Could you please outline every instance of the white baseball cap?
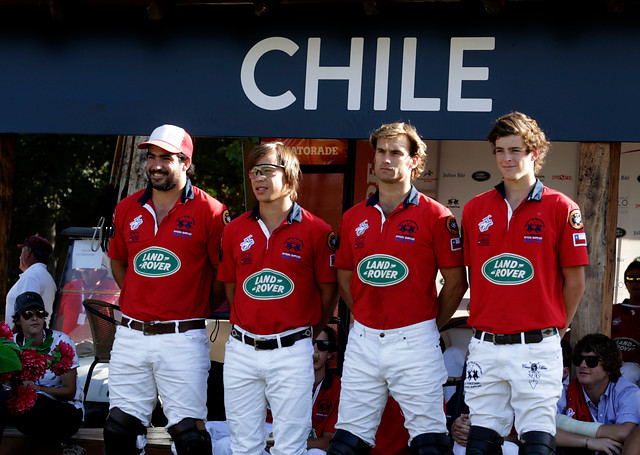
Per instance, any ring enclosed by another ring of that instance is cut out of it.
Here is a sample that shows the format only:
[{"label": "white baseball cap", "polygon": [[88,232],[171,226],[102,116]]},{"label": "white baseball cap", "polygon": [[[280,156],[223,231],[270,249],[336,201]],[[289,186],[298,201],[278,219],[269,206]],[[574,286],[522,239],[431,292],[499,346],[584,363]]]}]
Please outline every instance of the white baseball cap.
[{"label": "white baseball cap", "polygon": [[193,151],[193,144],[192,139],[188,133],[183,129],[177,126],[171,125],[164,125],[154,129],[149,138],[149,140],[138,145],[139,150],[149,148],[150,145],[155,145],[171,153],[176,154],[181,153],[192,159]]}]

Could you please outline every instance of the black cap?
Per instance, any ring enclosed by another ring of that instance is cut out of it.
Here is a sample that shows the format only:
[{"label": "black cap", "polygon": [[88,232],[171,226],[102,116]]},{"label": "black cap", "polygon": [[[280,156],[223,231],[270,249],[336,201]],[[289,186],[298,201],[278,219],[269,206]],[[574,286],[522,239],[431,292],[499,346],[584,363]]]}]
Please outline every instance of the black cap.
[{"label": "black cap", "polygon": [[36,307],[39,309],[45,310],[44,303],[42,297],[38,293],[34,292],[25,292],[17,296],[15,303],[14,309],[15,311],[15,315],[19,316],[23,313],[30,308]]}]

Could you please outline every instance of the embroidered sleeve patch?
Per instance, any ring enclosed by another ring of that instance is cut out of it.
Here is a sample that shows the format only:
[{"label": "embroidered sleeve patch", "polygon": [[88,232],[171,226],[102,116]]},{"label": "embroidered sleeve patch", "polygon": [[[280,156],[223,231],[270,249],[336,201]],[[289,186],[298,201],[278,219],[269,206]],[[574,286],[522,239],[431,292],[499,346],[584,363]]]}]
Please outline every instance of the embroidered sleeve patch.
[{"label": "embroidered sleeve patch", "polygon": [[338,241],[334,232],[332,231],[328,234],[327,239],[327,244],[330,250],[335,252],[338,246]]},{"label": "embroidered sleeve patch", "polygon": [[224,210],[223,214],[222,215],[223,225],[226,226],[231,220],[231,218],[228,210]]},{"label": "embroidered sleeve patch", "polygon": [[448,231],[449,232],[453,235],[459,235],[459,228],[456,220],[454,216],[452,215],[446,218],[446,227]]},{"label": "embroidered sleeve patch", "polygon": [[582,229],[583,227],[583,223],[581,214],[580,210],[576,209],[570,212],[569,217],[569,224],[575,229]]}]

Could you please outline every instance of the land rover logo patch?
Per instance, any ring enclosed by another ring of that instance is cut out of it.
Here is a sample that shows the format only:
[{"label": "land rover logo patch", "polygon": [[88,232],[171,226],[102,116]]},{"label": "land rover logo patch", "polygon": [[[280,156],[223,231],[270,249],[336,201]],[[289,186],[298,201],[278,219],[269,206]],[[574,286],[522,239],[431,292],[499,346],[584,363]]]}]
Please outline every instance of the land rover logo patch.
[{"label": "land rover logo patch", "polygon": [[487,260],[482,267],[482,273],[485,278],[491,282],[500,285],[517,285],[525,283],[531,280],[534,275],[534,270],[530,261],[524,257],[514,254],[504,253]]},{"label": "land rover logo patch", "polygon": [[165,277],[173,274],[181,268],[181,262],[177,255],[167,249],[159,247],[150,247],[141,251],[134,257],[133,264],[135,272],[139,275],[147,277]]},{"label": "land rover logo patch", "polygon": [[408,275],[408,268],[406,264],[400,260],[392,256],[381,254],[376,254],[367,257],[360,261],[357,267],[357,274],[361,281],[372,286],[381,287],[390,286],[402,282]]},{"label": "land rover logo patch", "polygon": [[246,295],[258,300],[269,300],[285,298],[293,292],[294,288],[294,284],[292,280],[284,274],[278,271],[266,268],[247,277],[243,284],[243,289]]}]

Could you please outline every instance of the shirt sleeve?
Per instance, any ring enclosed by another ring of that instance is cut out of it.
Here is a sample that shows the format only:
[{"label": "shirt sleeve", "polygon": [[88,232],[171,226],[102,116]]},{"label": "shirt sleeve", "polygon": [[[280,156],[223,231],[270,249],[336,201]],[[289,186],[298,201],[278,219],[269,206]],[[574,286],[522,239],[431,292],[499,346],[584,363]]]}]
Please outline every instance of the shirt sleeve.
[{"label": "shirt sleeve", "polygon": [[219,281],[232,283],[236,282],[235,265],[235,259],[233,254],[232,241],[233,236],[230,229],[233,229],[233,225],[227,225],[224,230],[221,241],[220,254],[220,263],[218,269],[217,278]]},{"label": "shirt sleeve", "polygon": [[463,266],[464,262],[462,247],[462,242],[459,235],[459,228],[456,219],[449,210],[443,207],[432,226],[433,238],[433,246],[436,257],[437,265],[439,269]]},{"label": "shirt sleeve", "polygon": [[570,200],[566,200],[564,204],[556,204],[560,212],[558,215],[561,225],[559,239],[559,261],[561,267],[568,267],[584,265],[588,265],[587,241],[583,226],[582,218],[580,210],[577,204]]},{"label": "shirt sleeve", "polygon": [[333,283],[337,282],[336,269],[332,266],[335,259],[335,235],[330,226],[326,225],[317,229],[318,235],[315,241],[316,245],[315,251],[314,264],[315,279],[316,283]]},{"label": "shirt sleeve", "polygon": [[346,212],[342,217],[337,246],[335,265],[336,268],[347,270],[354,270],[353,257],[353,253],[351,243],[349,236],[350,229],[348,219],[348,215]]},{"label": "shirt sleeve", "polygon": [[[218,203],[219,207],[211,206],[212,216],[212,223],[208,224],[210,225],[207,240],[207,248],[209,260],[212,265],[218,265],[220,256],[221,241],[223,230],[229,219],[229,215],[226,206]],[[212,201],[212,206],[213,204],[215,201]]]},{"label": "shirt sleeve", "polygon": [[622,424],[628,422],[636,424],[640,423],[640,415],[638,411],[640,404],[640,389],[636,386],[634,384],[628,383],[616,394],[616,398],[613,404],[615,411],[615,424]]},{"label": "shirt sleeve", "polygon": [[123,223],[122,218],[124,217],[122,204],[118,204],[114,210],[112,217],[112,223],[114,227],[114,234],[109,243],[109,247],[108,254],[109,258],[117,260],[127,260],[126,244],[123,237]]}]

